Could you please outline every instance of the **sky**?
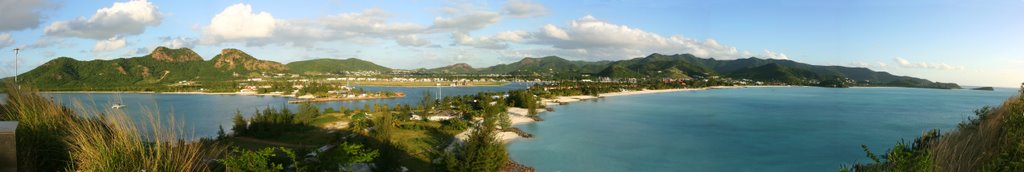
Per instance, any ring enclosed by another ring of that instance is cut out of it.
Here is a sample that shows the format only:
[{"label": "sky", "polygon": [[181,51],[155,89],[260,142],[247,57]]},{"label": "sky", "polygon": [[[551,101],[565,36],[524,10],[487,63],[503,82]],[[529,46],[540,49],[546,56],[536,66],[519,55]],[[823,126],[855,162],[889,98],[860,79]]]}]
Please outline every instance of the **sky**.
[{"label": "sky", "polygon": [[913,0],[901,1],[879,0],[849,0],[831,1],[809,0],[703,1],[669,0],[664,1],[626,0],[543,1],[539,0],[439,1],[251,1],[216,0],[204,1],[148,1],[142,0],[112,1],[0,0],[0,63],[0,76],[12,76],[15,72],[14,48],[21,48],[18,72],[24,72],[57,57],[69,57],[84,60],[126,58],[146,55],[158,46],[191,48],[208,60],[225,48],[238,48],[258,58],[285,63],[318,58],[361,58],[390,68],[410,69],[439,67],[456,63],[465,63],[478,67],[514,62],[526,57],[558,56],[572,60],[621,60],[646,56],[653,53],[670,54],[688,53],[707,58],[730,59],[754,57],[792,60],[811,64],[862,67],[941,82],[954,82],[962,85],[1016,87],[1024,81],[1024,0]]}]

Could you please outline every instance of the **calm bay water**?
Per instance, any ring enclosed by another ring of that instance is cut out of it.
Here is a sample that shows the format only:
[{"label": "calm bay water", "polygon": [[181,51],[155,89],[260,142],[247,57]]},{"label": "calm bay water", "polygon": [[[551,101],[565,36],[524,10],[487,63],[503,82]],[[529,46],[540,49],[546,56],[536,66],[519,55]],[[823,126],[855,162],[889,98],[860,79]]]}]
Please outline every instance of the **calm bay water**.
[{"label": "calm bay water", "polygon": [[788,88],[754,88],[680,92],[613,97],[555,107],[556,111],[541,114],[545,121],[516,126],[536,136],[532,139],[515,141],[508,146],[512,159],[543,171],[834,171],[842,164],[869,161],[859,145],[867,145],[878,155],[901,139],[911,141],[923,132],[933,128],[947,130],[973,115],[973,110],[986,105],[999,105],[1016,90],[1004,89],[989,91],[921,89],[901,88],[862,88],[838,89],[807,87]]},{"label": "calm bay water", "polygon": [[[973,115],[972,111],[986,105],[998,105],[1017,90],[1000,88],[994,91],[952,90],[897,88],[862,88],[838,89],[806,87],[705,90],[613,97],[553,107],[557,111],[540,114],[546,121],[516,126],[536,136],[532,139],[515,141],[507,146],[513,159],[543,171],[832,171],[842,164],[868,161],[859,145],[866,144],[879,155],[902,138],[909,141],[932,128],[947,130]],[[128,105],[123,111],[132,116],[141,117],[146,112],[158,112],[164,117],[173,116],[196,135],[207,137],[215,136],[219,126],[230,127],[232,115],[239,109],[247,117],[257,109],[285,106],[294,110],[298,106],[285,103],[290,98],[265,96],[142,94],[75,93],[51,93],[43,94],[74,108],[73,102],[82,102],[87,110],[107,111],[114,102]],[[368,103],[417,104],[425,91],[436,96],[437,87],[361,87],[373,91],[399,91],[407,93],[407,97],[395,99],[318,103],[321,108],[345,106],[359,108]],[[495,87],[440,87],[443,96],[473,94],[484,91],[502,91],[525,88],[527,84],[521,83]]]},{"label": "calm bay water", "polygon": [[[279,109],[284,106],[296,111],[298,104],[287,104],[289,97],[259,96],[178,94],[146,94],[124,93],[47,93],[42,96],[48,96],[78,111],[101,112],[109,111],[114,103],[121,103],[128,107],[119,110],[141,121],[146,119],[147,112],[158,112],[163,119],[173,116],[177,122],[185,122],[185,130],[197,136],[204,137],[216,136],[219,125],[229,130],[232,124],[231,119],[237,110],[242,112],[244,116],[248,117],[258,109],[269,107]],[[368,100],[335,102],[313,103],[324,109],[331,107],[338,110],[341,105],[350,108],[363,108],[365,104],[371,104],[375,103],[392,105],[399,104],[417,105],[423,97],[425,91],[436,97],[440,88],[441,96],[463,95],[474,94],[481,92],[504,91],[516,89],[525,89],[530,83],[514,83],[501,86],[452,87],[395,87],[357,86],[368,91],[397,91],[406,93],[406,97],[394,99]],[[75,102],[81,102],[82,106],[78,106]]]}]

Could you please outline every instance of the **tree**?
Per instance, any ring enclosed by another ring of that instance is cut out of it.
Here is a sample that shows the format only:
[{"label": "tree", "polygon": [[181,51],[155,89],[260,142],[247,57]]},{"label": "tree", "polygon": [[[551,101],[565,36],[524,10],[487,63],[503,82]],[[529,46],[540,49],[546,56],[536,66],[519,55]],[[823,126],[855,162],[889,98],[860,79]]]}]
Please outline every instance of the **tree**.
[{"label": "tree", "polygon": [[245,149],[236,148],[233,149],[233,154],[225,157],[226,158],[217,161],[223,164],[225,168],[225,171],[231,172],[238,171],[253,171],[262,172],[279,171],[283,170],[284,165],[276,163],[271,160],[272,157],[276,156],[275,151],[279,150],[285,153],[292,162],[297,167],[297,171],[299,171],[296,157],[294,151],[281,147],[270,147],[255,151],[252,151]]},{"label": "tree", "polygon": [[502,114],[497,115],[498,121],[497,121],[499,126],[501,127],[501,130],[506,131],[512,130],[511,129],[511,121],[510,116],[504,113],[500,113]]},{"label": "tree", "polygon": [[339,112],[345,115],[349,115],[349,113],[347,107],[347,105],[346,107],[343,103],[343,105],[340,105],[338,111]]},{"label": "tree", "polygon": [[227,136],[222,125],[219,125],[219,131],[217,133],[217,138],[218,140],[223,139],[225,139]]},{"label": "tree", "polygon": [[435,99],[430,91],[424,91],[423,93],[423,97],[420,102],[420,106],[421,105],[425,108],[423,109],[428,111],[433,109],[435,103]]},{"label": "tree", "polygon": [[298,114],[296,116],[296,120],[301,123],[308,123],[312,121],[312,120],[320,115],[319,109],[320,108],[316,106],[309,103],[304,103],[300,105]]},{"label": "tree", "polygon": [[369,162],[380,155],[379,150],[368,149],[364,148],[363,144],[343,142],[338,146],[340,153],[335,157],[338,161],[338,162],[347,164],[350,163],[358,163]]},{"label": "tree", "polygon": [[[448,171],[462,172],[477,171],[499,171],[509,161],[507,151],[500,141],[496,139],[495,115],[500,115],[497,113],[487,113],[483,124],[475,128],[470,134],[465,142],[450,153],[447,153],[444,158],[445,166]],[[499,107],[490,106],[491,110],[485,110],[485,112],[490,111],[492,112]]]},{"label": "tree", "polygon": [[374,128],[370,134],[373,139],[377,140],[377,149],[380,150],[380,158],[376,160],[378,167],[383,167],[385,171],[390,171],[394,169],[386,169],[388,168],[394,168],[398,167],[400,155],[400,150],[396,147],[391,139],[393,133],[396,129],[395,125],[395,120],[391,114],[383,113],[378,116],[373,124]]},{"label": "tree", "polygon": [[232,128],[234,135],[243,135],[248,132],[247,131],[247,122],[239,110],[236,109],[236,112],[233,118],[233,122],[234,124]]},{"label": "tree", "polygon": [[531,94],[529,94],[527,100],[529,100],[525,102],[526,104],[526,108],[528,109],[528,113],[527,116],[536,116],[538,112],[537,111],[538,104],[535,97]]}]

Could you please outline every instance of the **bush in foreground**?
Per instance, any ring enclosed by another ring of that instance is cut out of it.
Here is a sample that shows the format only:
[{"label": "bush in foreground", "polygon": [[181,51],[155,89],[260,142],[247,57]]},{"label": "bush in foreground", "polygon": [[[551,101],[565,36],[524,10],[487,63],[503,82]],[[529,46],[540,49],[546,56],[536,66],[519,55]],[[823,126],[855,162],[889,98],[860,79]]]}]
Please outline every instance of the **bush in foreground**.
[{"label": "bush in foreground", "polygon": [[209,165],[208,160],[220,154],[223,146],[201,141],[194,141],[193,137],[188,137],[173,119],[162,122],[156,113],[147,113],[148,123],[141,125],[120,111],[109,111],[101,113],[94,110],[84,109],[81,103],[77,101],[76,106],[83,114],[77,114],[54,101],[40,96],[36,90],[22,89],[7,85],[8,99],[2,109],[0,119],[18,121],[17,138],[19,170],[24,171],[197,171],[207,171]]},{"label": "bush in foreground", "polygon": [[874,162],[841,167],[839,171],[1024,171],[1024,97],[1017,95],[1010,98],[997,108],[987,107],[975,111],[977,117],[962,123],[954,130],[940,135],[937,131],[931,131],[916,139],[913,145],[908,145],[901,142],[888,151],[881,159],[865,147],[865,152]]}]

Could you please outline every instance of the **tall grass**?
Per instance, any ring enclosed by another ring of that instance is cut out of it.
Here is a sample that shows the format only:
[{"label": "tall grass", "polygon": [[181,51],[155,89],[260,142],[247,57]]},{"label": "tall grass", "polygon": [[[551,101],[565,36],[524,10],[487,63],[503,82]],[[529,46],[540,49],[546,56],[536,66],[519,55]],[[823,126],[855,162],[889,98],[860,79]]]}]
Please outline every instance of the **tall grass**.
[{"label": "tall grass", "polygon": [[36,94],[37,90],[27,89],[20,89],[11,85],[6,85],[8,99],[1,112],[0,120],[11,121],[19,121],[16,136],[17,155],[19,171],[57,171],[69,166],[70,155],[67,145],[64,141],[69,133],[67,126],[76,123],[77,119],[70,110]]},{"label": "tall grass", "polygon": [[18,130],[19,170],[28,171],[56,171],[60,170],[81,171],[208,171],[210,162],[224,151],[224,147],[210,142],[199,141],[184,131],[182,125],[174,120],[173,116],[166,120],[161,120],[158,113],[147,112],[141,124],[121,111],[86,109],[79,101],[74,104],[84,114],[76,114],[57,103],[38,95],[36,90],[25,90],[8,86],[9,99],[4,109],[3,120],[18,120],[20,124]]},{"label": "tall grass", "polygon": [[[916,139],[913,147],[902,143],[898,144],[885,155],[883,162],[866,148],[867,156],[873,159],[875,163],[861,164],[840,167],[840,171],[1024,171],[1024,98],[1019,94],[1009,98],[1000,107],[985,107],[975,111],[977,117],[962,123],[955,129],[940,135],[935,132],[930,132]],[[1020,92],[1024,93],[1024,87]]]},{"label": "tall grass", "polygon": [[978,118],[970,121],[956,130],[943,135],[944,138],[933,147],[937,171],[1024,171],[1024,97],[1018,95],[1010,98],[997,108],[984,108],[977,111]]}]

